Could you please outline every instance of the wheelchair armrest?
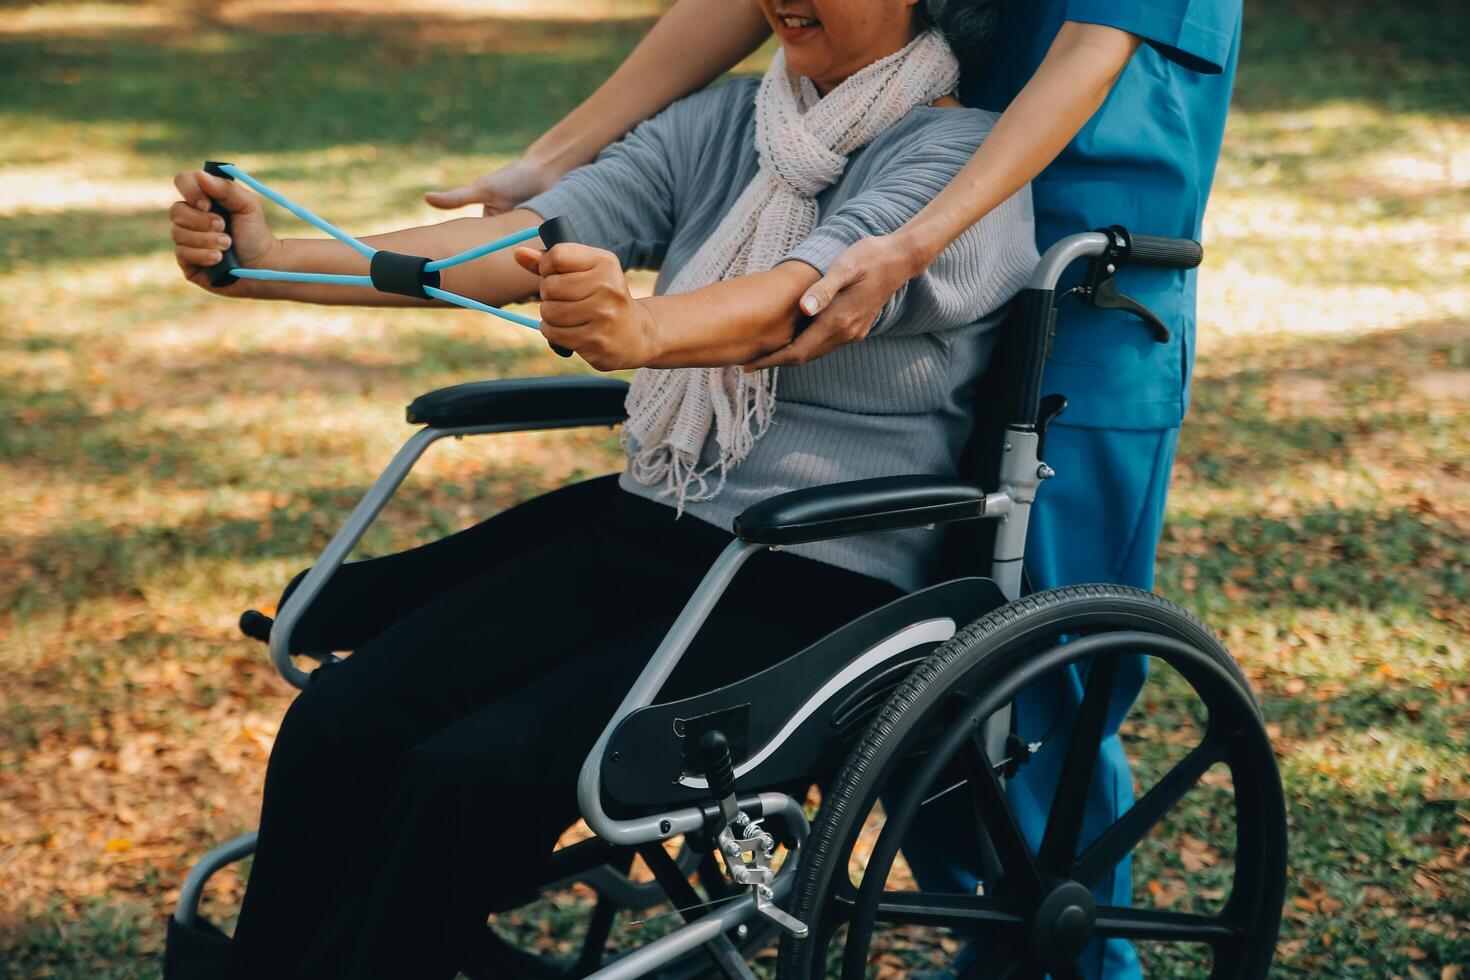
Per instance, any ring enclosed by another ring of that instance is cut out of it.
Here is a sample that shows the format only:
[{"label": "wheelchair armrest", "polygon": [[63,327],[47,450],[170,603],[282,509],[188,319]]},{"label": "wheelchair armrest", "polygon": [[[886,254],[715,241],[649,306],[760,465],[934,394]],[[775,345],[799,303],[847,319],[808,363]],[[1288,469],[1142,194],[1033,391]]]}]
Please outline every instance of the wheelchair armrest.
[{"label": "wheelchair armrest", "polygon": [[746,509],[735,521],[734,530],[741,539],[757,544],[776,545],[797,544],[857,534],[900,529],[983,517],[986,505],[986,491],[958,477],[913,475],[859,480],[791,491],[765,500]]},{"label": "wheelchair armrest", "polygon": [[615,425],[625,420],[624,400],[629,386],[618,378],[594,376],[552,376],[475,382],[455,385],[420,395],[406,409],[407,422],[444,428],[522,423],[540,425],[559,422]]}]

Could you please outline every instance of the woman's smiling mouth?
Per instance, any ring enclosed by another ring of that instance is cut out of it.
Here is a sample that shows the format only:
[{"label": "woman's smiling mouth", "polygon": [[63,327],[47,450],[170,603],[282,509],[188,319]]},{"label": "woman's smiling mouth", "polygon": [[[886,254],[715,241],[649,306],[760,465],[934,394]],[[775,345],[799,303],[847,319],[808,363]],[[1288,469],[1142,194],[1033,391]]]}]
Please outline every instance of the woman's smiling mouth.
[{"label": "woman's smiling mouth", "polygon": [[814,17],[787,12],[776,11],[775,16],[778,32],[786,41],[798,40],[809,35],[821,26],[821,21]]}]

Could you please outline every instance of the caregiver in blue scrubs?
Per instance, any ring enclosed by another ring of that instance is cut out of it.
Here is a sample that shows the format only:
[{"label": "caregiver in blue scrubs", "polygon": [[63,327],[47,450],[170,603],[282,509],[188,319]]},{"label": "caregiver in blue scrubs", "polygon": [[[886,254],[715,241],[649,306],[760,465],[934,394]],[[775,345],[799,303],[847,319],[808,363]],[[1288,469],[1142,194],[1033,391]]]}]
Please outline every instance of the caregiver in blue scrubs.
[{"label": "caregiver in blue scrubs", "polygon": [[[885,301],[966,228],[1031,180],[1040,250],[1068,234],[1117,223],[1143,234],[1197,238],[1220,149],[1238,51],[1242,0],[916,0],[920,3],[967,3],[978,17],[996,18],[995,42],[966,61],[959,97],[964,104],[1003,113],[987,141],[953,182],[899,232],[860,241],[834,262],[801,303],[814,320],[789,346],[751,365],[757,367],[799,364],[864,336]],[[1154,310],[1172,330],[1172,340],[1159,344],[1137,318],[1064,300],[1043,391],[1065,393],[1070,406],[1048,433],[1045,458],[1058,474],[1039,493],[1027,542],[1027,569],[1033,589],[1108,581],[1149,589],[1178,433],[1186,409],[1195,343],[1196,272],[1125,267],[1116,277],[1119,288]],[[755,49],[767,34],[757,5],[736,0],[679,0],[605,85],[531,147],[522,159],[463,188],[426,195],[439,208],[481,203],[491,213],[513,208],[674,100],[714,79]],[[924,887],[974,890],[974,860],[962,850],[969,813],[936,806],[922,839],[905,848],[906,858]],[[1132,804],[1132,785],[1120,741],[1109,737],[1095,774],[1082,846]],[[1038,845],[1062,760],[1042,750],[1007,784],[1012,804],[1034,847]],[[1080,703],[1081,685],[1075,677],[1022,695],[1016,713],[1023,738],[1039,739],[1060,719],[1051,739],[1066,745],[1066,723]],[[1127,942],[1096,944],[1082,963],[1087,976],[1138,976],[1138,959]],[[1141,656],[1132,671],[1121,671],[1108,731],[1114,732],[1145,679]],[[1129,904],[1129,864],[1125,861],[1096,897],[1111,904]],[[819,18],[823,0],[789,0],[790,13]]]}]

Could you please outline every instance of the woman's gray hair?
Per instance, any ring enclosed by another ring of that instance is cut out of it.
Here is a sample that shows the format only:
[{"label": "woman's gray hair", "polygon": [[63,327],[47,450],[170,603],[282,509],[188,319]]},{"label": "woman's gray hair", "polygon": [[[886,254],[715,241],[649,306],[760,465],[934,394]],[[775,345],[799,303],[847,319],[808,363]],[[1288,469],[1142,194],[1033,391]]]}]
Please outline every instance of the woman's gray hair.
[{"label": "woman's gray hair", "polygon": [[1003,0],[921,0],[915,9],[923,23],[940,32],[962,62],[982,51],[995,32]]}]

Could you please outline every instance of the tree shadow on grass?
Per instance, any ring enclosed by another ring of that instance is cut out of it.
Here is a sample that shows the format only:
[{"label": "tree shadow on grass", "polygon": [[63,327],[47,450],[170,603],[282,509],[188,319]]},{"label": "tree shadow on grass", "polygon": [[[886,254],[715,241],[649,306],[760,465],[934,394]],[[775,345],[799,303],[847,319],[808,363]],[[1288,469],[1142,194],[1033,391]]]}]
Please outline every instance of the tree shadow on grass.
[{"label": "tree shadow on grass", "polygon": [[1303,108],[1334,101],[1354,101],[1391,111],[1452,115],[1470,113],[1470,64],[1464,57],[1464,39],[1470,32],[1470,9],[1460,0],[1427,0],[1410,4],[1386,4],[1357,0],[1247,0],[1239,72],[1233,104],[1241,108],[1267,110]]},{"label": "tree shadow on grass", "polygon": [[115,259],[125,256],[169,251],[171,256],[172,244],[168,237],[168,218],[161,208],[138,209],[122,212],[83,208],[52,212],[20,212],[0,215],[0,276],[24,267],[38,267],[57,263]]},{"label": "tree shadow on grass", "polygon": [[532,21],[487,19],[458,23],[458,33],[499,33],[507,39],[495,50],[481,53],[456,44],[423,42],[388,18],[361,22],[345,33],[336,20],[324,16],[317,31],[276,32],[243,25],[206,29],[194,38],[114,37],[0,41],[0,112],[25,125],[23,119],[135,127],[134,149],[192,159],[207,153],[306,151],[348,143],[453,146],[457,152],[510,153],[517,152],[606,76],[648,27],[648,21]]},{"label": "tree shadow on grass", "polygon": [[[205,153],[307,151],[347,143],[454,148],[462,152],[515,154],[606,76],[650,25],[649,19],[518,19],[320,14],[221,25],[204,20],[193,31],[112,32],[93,37],[13,38],[0,43],[0,111],[22,126],[26,118],[131,128],[134,149],[190,160]],[[1470,12],[1460,0],[1439,0],[1406,6],[1307,0],[1253,0],[1248,5],[1236,105],[1250,109],[1280,109],[1348,99],[1397,111],[1460,114],[1470,112],[1470,78],[1460,41],[1470,29]]]}]

